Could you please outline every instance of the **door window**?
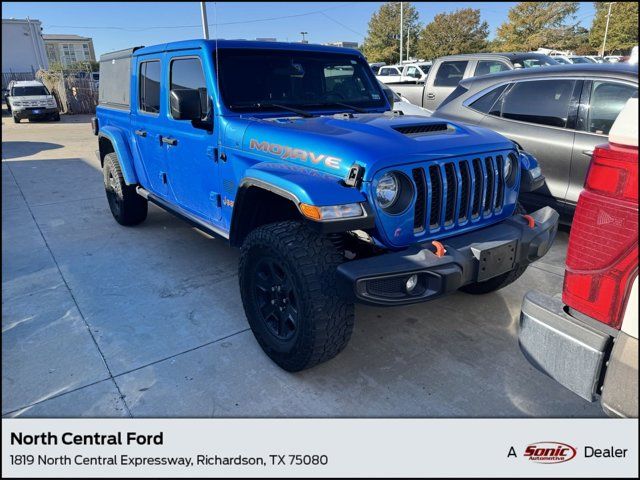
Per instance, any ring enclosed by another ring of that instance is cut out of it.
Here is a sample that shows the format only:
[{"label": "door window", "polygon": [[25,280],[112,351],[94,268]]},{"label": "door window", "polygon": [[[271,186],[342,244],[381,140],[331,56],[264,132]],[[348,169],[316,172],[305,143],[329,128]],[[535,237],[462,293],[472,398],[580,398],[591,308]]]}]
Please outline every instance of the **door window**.
[{"label": "door window", "polygon": [[471,108],[480,112],[485,113],[496,115],[500,115],[499,107],[497,111],[493,108],[497,101],[500,97],[508,85],[506,84],[493,89],[469,105]]},{"label": "door window", "polygon": [[587,124],[589,132],[604,135],[608,134],[615,120],[627,101],[633,94],[637,92],[637,87],[620,83],[600,81],[593,81],[590,99],[590,105]]},{"label": "door window", "polygon": [[197,90],[200,96],[201,108],[203,115],[208,111],[208,100],[206,82],[201,63],[199,58],[191,57],[187,58],[178,58],[171,61],[170,86],[170,90],[184,90],[188,89]]},{"label": "door window", "polygon": [[504,63],[500,61],[490,60],[479,60],[475,70],[474,76],[481,76],[494,73],[510,70],[508,66]]},{"label": "door window", "polygon": [[516,83],[504,97],[500,105],[496,105],[490,113],[494,115],[499,115],[505,118],[538,124],[566,128],[571,101],[576,80],[553,80],[525,81]]},{"label": "door window", "polygon": [[468,63],[468,61],[450,61],[448,62],[443,62],[440,66],[434,80],[434,86],[451,87],[455,87],[463,78],[464,73]]},{"label": "door window", "polygon": [[161,67],[159,61],[145,61],[140,64],[139,87],[139,110],[148,113],[158,114],[160,110],[160,77]]},{"label": "door window", "polygon": [[421,72],[417,67],[413,66],[412,66],[407,68],[407,72],[406,75],[413,78],[419,79],[423,76]]}]

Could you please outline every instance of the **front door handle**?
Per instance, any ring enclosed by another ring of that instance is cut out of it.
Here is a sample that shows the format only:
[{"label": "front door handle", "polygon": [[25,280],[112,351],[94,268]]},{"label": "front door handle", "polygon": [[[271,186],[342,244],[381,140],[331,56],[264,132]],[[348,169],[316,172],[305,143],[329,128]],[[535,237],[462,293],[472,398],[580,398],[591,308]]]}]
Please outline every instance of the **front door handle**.
[{"label": "front door handle", "polygon": [[147,132],[144,130],[135,130],[135,134],[141,137],[145,137],[147,136]]},{"label": "front door handle", "polygon": [[428,93],[427,95],[427,99],[433,100],[434,98],[435,100],[435,94],[431,93]]},{"label": "front door handle", "polygon": [[593,155],[594,150],[592,149],[590,150],[583,150],[582,153],[583,154],[587,156],[592,157]]},{"label": "front door handle", "polygon": [[162,143],[172,146],[173,146],[177,145],[178,141],[174,138],[161,136],[161,139]]}]

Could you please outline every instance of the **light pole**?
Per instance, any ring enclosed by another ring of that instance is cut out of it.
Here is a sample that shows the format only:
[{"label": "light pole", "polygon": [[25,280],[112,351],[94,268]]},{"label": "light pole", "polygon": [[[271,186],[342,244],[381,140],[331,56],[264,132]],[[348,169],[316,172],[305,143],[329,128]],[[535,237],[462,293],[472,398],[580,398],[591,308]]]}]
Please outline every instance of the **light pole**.
[{"label": "light pole", "polygon": [[299,33],[302,35],[302,42],[300,43],[308,43],[305,36],[308,35],[308,32],[304,31]]},{"label": "light pole", "polygon": [[604,54],[606,47],[606,42],[608,31],[609,24],[611,13],[611,9],[614,2],[609,2],[609,5],[605,30],[603,42],[603,44],[600,56],[604,58]]},{"label": "light pole", "polygon": [[209,38],[208,25],[207,19],[206,2],[202,1],[204,2],[200,2],[201,10],[201,15],[203,34],[203,38],[208,40]]},{"label": "light pole", "polygon": [[400,2],[400,45],[399,54],[400,52],[399,64],[402,64],[403,50],[403,2]]}]

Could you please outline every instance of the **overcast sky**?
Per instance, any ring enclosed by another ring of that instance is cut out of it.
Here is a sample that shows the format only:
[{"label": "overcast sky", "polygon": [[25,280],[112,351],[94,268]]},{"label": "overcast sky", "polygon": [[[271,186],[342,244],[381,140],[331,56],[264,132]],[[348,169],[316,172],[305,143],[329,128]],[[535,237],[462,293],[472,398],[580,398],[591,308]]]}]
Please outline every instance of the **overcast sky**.
[{"label": "overcast sky", "polygon": [[[43,22],[44,33],[73,34],[93,37],[96,55],[136,45],[147,45],[201,37],[199,2],[170,3],[130,2],[80,2],[58,3],[2,2],[2,18],[32,18]],[[336,41],[363,41],[371,14],[377,10],[382,2],[242,2],[207,2],[211,38],[276,38],[280,41],[297,41],[301,39],[300,31],[310,32],[307,37],[310,42],[321,43]],[[413,2],[419,12],[421,23],[428,23],[435,14],[466,7],[479,8],[483,19],[489,22],[492,38],[498,26],[507,19],[507,10],[518,2]],[[588,28],[595,12],[592,2],[581,2],[576,19]]]}]

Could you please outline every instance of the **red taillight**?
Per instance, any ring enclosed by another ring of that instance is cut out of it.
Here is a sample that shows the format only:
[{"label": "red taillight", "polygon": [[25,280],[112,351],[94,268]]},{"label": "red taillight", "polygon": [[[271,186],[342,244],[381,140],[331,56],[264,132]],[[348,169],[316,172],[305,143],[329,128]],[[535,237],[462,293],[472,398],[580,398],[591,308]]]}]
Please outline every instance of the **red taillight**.
[{"label": "red taillight", "polygon": [[596,147],[585,185],[585,190],[581,193],[573,220],[567,255],[563,294],[563,302],[575,310],[619,329],[631,284],[638,270],[638,148],[610,145]]}]

